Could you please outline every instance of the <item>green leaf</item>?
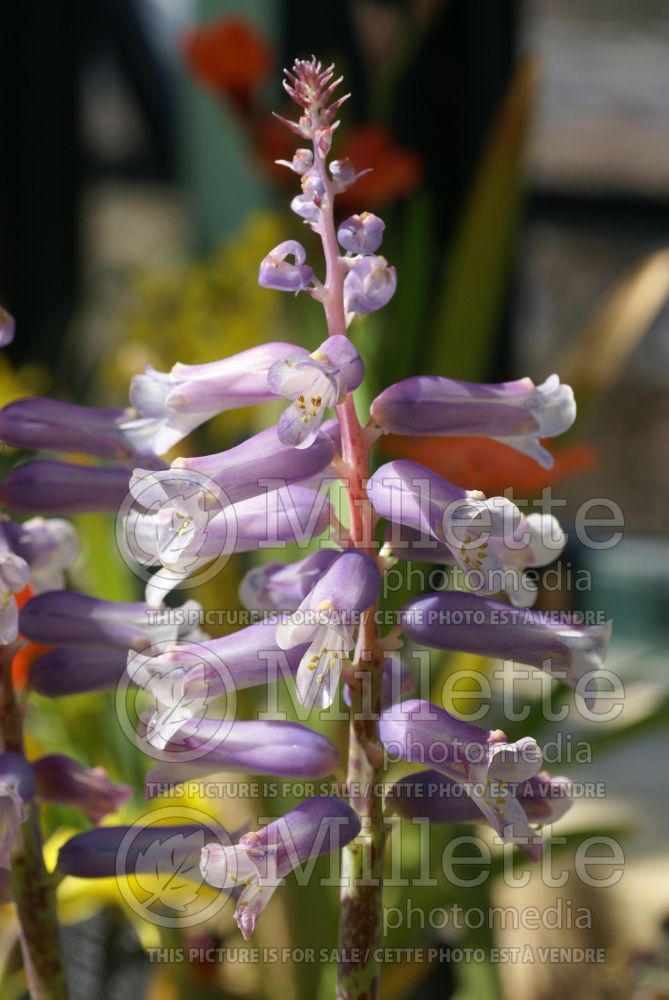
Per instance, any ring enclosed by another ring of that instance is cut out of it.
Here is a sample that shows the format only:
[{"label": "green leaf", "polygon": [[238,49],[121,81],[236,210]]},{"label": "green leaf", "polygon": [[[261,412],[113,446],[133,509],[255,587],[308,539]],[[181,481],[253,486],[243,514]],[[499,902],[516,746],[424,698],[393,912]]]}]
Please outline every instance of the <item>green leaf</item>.
[{"label": "green leaf", "polygon": [[534,65],[528,58],[520,62],[493,126],[484,154],[467,200],[444,272],[442,300],[438,308],[428,372],[473,380],[484,378],[500,315],[513,253],[521,195],[521,176],[522,156],[536,80]]}]

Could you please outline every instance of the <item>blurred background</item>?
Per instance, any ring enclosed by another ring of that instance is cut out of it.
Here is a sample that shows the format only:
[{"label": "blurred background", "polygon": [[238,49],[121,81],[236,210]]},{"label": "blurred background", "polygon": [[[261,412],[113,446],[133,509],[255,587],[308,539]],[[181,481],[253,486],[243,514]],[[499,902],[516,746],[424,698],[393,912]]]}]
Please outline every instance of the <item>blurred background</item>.
[{"label": "blurred background", "polygon": [[[295,177],[272,164],[296,145],[269,112],[285,109],[279,70],[299,55],[335,61],[353,95],[339,131],[337,153],[374,170],[342,197],[342,213],[372,209],[388,223],[383,252],[398,269],[398,293],[388,308],[359,322],[356,337],[370,373],[360,407],[391,381],[421,372],[495,381],[529,375],[539,382],[554,370],[575,387],[580,411],[575,429],[555,446],[555,468],[548,474],[504,447],[480,440],[385,439],[380,454],[413,457],[463,486],[532,500],[548,485],[566,504],[559,518],[568,531],[579,506],[598,497],[620,506],[625,536],[616,546],[593,549],[572,542],[564,554],[562,587],[541,593],[540,606],[603,610],[616,620],[609,664],[625,681],[625,709],[614,724],[544,723],[533,690],[527,694],[536,738],[550,741],[559,730],[593,749],[590,764],[558,758],[550,768],[581,781],[606,781],[606,799],[580,800],[558,828],[565,864],[585,837],[603,830],[624,845],[625,876],[612,888],[545,888],[535,871],[528,888],[509,890],[498,877],[473,891],[447,885],[408,892],[416,907],[553,905],[558,895],[592,911],[591,929],[463,931],[403,925],[388,936],[392,945],[556,945],[607,947],[607,964],[387,966],[382,996],[549,1000],[569,990],[572,998],[669,998],[669,832],[667,759],[669,711],[669,393],[669,12],[663,0],[341,0],[313,8],[282,0],[27,0],[1,6],[0,300],[17,318],[17,340],[0,358],[0,404],[27,394],[49,394],[94,405],[126,405],[129,378],[148,363],[159,369],[212,360],[272,338],[317,345],[323,334],[318,308],[258,289],[258,260],[282,238],[312,239],[288,209]],[[149,964],[144,950],[167,942],[126,910],[115,886],[66,879],[59,892],[74,998],[171,997],[325,998],[332,995],[333,968],[302,964]],[[135,785],[138,793],[121,821],[130,822],[149,808],[140,794],[145,763],[118,731],[107,693],[33,702],[28,733],[35,753],[62,749]],[[330,946],[336,941],[337,893],[288,886],[259,924],[260,945]],[[101,597],[132,600],[140,591],[115,551],[113,525],[106,516],[78,517],[85,548],[72,583]],[[194,452],[221,451],[258,426],[256,414],[240,410],[214,421],[186,443]],[[0,941],[3,998],[23,996],[12,913],[4,907]],[[194,594],[208,607],[236,607],[242,560]],[[219,945],[241,944],[228,907],[218,920],[185,938]],[[51,854],[82,819],[52,808],[44,818]],[[434,672],[435,697],[463,657],[449,657]],[[235,803],[198,803],[213,816],[235,812]],[[435,852],[455,833],[439,831]],[[570,699],[556,688],[555,705]]]}]

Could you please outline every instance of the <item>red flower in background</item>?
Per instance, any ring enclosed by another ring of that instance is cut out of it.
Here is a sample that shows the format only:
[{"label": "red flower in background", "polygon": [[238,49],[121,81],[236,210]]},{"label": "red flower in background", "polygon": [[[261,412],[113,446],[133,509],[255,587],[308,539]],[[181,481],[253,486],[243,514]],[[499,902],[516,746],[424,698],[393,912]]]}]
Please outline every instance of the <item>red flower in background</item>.
[{"label": "red flower in background", "polygon": [[271,47],[250,23],[241,18],[226,18],[206,24],[192,32],[184,41],[183,49],[186,63],[197,80],[209,88],[228,98],[239,113],[246,113],[250,106],[252,94],[265,80],[274,67],[275,60]]},{"label": "red flower in background", "polygon": [[356,207],[373,208],[404,197],[416,189],[423,176],[422,160],[416,152],[398,145],[388,130],[382,126],[371,125],[357,128],[346,135],[340,156],[351,160],[358,170],[371,168],[372,172],[361,177],[353,187],[338,196],[338,204],[347,208]]},{"label": "red flower in background", "polygon": [[535,497],[546,486],[555,484],[571,475],[588,471],[597,466],[599,458],[597,450],[589,444],[572,444],[554,452],[555,464],[551,470],[543,469],[532,459],[499,442],[477,437],[426,437],[418,438],[388,435],[380,439],[379,448],[384,455],[416,461],[428,467],[449,481],[465,488],[482,490],[488,497],[502,495],[505,489],[512,486],[520,499]]}]

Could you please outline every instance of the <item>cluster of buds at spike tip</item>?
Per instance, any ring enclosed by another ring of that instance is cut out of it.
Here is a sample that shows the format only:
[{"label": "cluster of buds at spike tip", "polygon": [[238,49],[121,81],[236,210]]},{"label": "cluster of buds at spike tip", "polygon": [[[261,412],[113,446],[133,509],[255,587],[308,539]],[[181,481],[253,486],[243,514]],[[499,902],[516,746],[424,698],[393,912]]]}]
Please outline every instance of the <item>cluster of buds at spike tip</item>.
[{"label": "cluster of buds at spike tip", "polygon": [[284,88],[290,97],[304,110],[297,123],[279,116],[276,116],[294,132],[302,137],[318,141],[324,156],[329,151],[332,132],[338,123],[334,121],[336,114],[351,94],[346,94],[329,103],[344,77],[334,78],[334,64],[324,69],[319,61],[314,56],[309,60],[296,60],[291,70],[285,70]]}]

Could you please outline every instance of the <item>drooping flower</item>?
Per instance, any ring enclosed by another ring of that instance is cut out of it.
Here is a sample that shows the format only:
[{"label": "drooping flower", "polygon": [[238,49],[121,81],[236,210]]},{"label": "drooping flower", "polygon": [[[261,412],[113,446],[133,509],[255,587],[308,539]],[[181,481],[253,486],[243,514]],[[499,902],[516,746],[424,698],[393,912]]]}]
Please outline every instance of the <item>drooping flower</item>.
[{"label": "drooping flower", "polygon": [[353,254],[374,254],[381,245],[386,224],[377,216],[369,212],[364,212],[350,217],[340,224],[337,231],[337,237],[340,244],[345,250]]},{"label": "drooping flower", "polygon": [[292,399],[292,403],[280,418],[277,429],[278,437],[283,444],[304,448],[312,444],[322,422],[325,410],[341,403],[347,394],[359,386],[364,376],[364,366],[359,354],[349,339],[342,335],[334,335],[308,356],[288,355],[273,365],[268,374],[268,384],[273,393]]},{"label": "drooping flower", "polygon": [[80,810],[94,823],[98,824],[105,816],[118,810],[132,795],[131,786],[114,784],[105,770],[101,767],[89,768],[67,756],[59,754],[48,754],[31,762],[36,778],[36,796],[44,802],[68,806]]},{"label": "drooping flower", "polygon": [[[324,736],[297,723],[280,721],[236,721],[227,726],[219,719],[203,718],[184,724],[162,750],[162,762],[148,772],[145,779],[146,797],[151,798],[175,786],[196,778],[219,772],[252,773],[267,774],[290,778],[322,778],[336,770],[340,763],[336,747]],[[192,755],[200,750],[201,754],[193,759]],[[188,753],[189,760],[184,760],[184,752]]]},{"label": "drooping flower", "polygon": [[26,603],[20,613],[20,632],[29,640],[48,646],[66,646],[92,649],[109,648],[141,650],[155,643],[173,641],[180,637],[187,637],[199,620],[201,607],[196,601],[188,601],[179,609],[164,609],[159,613],[143,602],[118,602],[102,600],[71,591],[51,591],[34,597]]},{"label": "drooping flower", "polygon": [[371,254],[346,259],[350,266],[344,282],[344,299],[347,316],[351,317],[356,314],[364,314],[373,312],[385,306],[395,294],[397,278],[395,268],[389,265],[384,257]]},{"label": "drooping flower", "polygon": [[38,459],[25,462],[9,471],[0,484],[0,503],[14,512],[56,515],[99,512],[115,513],[128,493],[129,470],[122,466],[101,466],[83,465],[45,459]]},{"label": "drooping flower", "polygon": [[313,588],[320,578],[341,555],[340,551],[330,548],[323,548],[311,553],[299,562],[288,564],[275,562],[262,564],[249,570],[243,578],[239,588],[240,600],[247,609],[253,611],[267,611],[276,610],[290,612],[294,611]]},{"label": "drooping flower", "polygon": [[22,755],[14,752],[7,751],[0,753],[0,869],[11,870],[11,853],[17,837],[20,825],[26,818],[25,806],[33,797],[35,790],[35,776],[32,768]]},{"label": "drooping flower", "polygon": [[[377,513],[396,525],[405,525],[413,532],[420,532],[417,547],[417,559],[427,559],[431,542],[437,554],[443,546],[451,551],[455,560],[464,572],[468,590],[491,595],[505,589],[514,605],[523,607],[531,605],[536,598],[536,584],[525,575],[524,570],[551,562],[562,552],[566,539],[553,515],[530,514],[526,516],[506,497],[485,498],[480,492],[465,490],[448,482],[418,463],[397,460],[381,466],[370,479],[368,494]],[[391,545],[397,536],[396,532],[391,538]]]},{"label": "drooping flower", "polygon": [[303,705],[328,707],[333,701],[344,662],[354,645],[353,628],[359,621],[359,614],[369,608],[378,598],[381,580],[379,571],[374,561],[367,555],[359,551],[347,551],[342,554],[325,573],[299,607],[277,630],[277,641],[282,648],[287,649],[309,642],[308,648],[300,660],[296,681],[298,694]]},{"label": "drooping flower", "polygon": [[27,397],[8,404],[0,412],[0,438],[7,444],[23,449],[79,453],[122,462],[136,462],[154,458],[149,423],[143,420],[133,419],[129,410],[96,408],[43,397]]},{"label": "drooping flower", "polygon": [[29,584],[30,574],[28,563],[11,549],[4,532],[0,530],[0,644],[5,645],[11,643],[16,639],[18,632],[18,610],[14,595],[22,591]]},{"label": "drooping flower", "polygon": [[[285,291],[297,292],[307,289],[313,281],[313,269],[305,263],[306,257],[306,251],[301,244],[293,240],[288,240],[281,243],[272,249],[260,264],[258,281],[261,286],[270,289]],[[289,256],[293,258],[293,264],[288,260]]]},{"label": "drooping flower", "polygon": [[193,430],[214,416],[232,409],[262,403],[274,398],[267,384],[267,373],[274,363],[290,353],[296,356],[307,356],[307,349],[280,342],[270,342],[217,361],[197,365],[175,364],[167,374],[148,367],[143,373],[133,377],[130,390],[130,400],[140,417],[151,422],[153,451],[162,455]]},{"label": "drooping flower", "polygon": [[503,731],[487,731],[456,718],[438,706],[419,700],[410,700],[396,705],[382,714],[380,725],[380,737],[386,752],[394,757],[428,765],[464,787],[486,819],[506,842],[519,844],[532,857],[537,857],[541,848],[541,840],[531,828],[520,801],[508,787],[530,779],[540,771],[543,755],[535,740],[528,736],[509,744]]},{"label": "drooping flower", "polygon": [[413,599],[400,613],[401,628],[415,641],[433,647],[511,660],[542,669],[574,689],[583,678],[589,680],[583,695],[587,704],[595,700],[590,680],[603,665],[611,633],[611,622],[601,625],[582,625],[571,623],[569,614],[521,609],[466,593],[443,592]]},{"label": "drooping flower", "polygon": [[289,873],[322,854],[340,850],[360,832],[360,823],[353,809],[340,798],[315,797],[302,802],[283,816],[261,829],[243,835],[236,846],[207,845],[202,851],[201,870],[206,882],[236,896],[235,919],[245,939],[250,939],[258,919],[278,886]]},{"label": "drooping flower", "polygon": [[58,518],[49,518],[35,517],[20,523],[7,520],[0,524],[0,533],[4,532],[14,552],[28,563],[30,574],[30,586],[35,593],[62,588],[65,584],[64,571],[70,567],[79,554],[80,546],[76,530],[71,522]]},{"label": "drooping flower", "polygon": [[[470,823],[480,821],[481,811],[474,798],[467,794],[465,786],[435,770],[427,770],[404,776],[390,788],[386,797],[386,812],[406,818],[422,817],[432,822],[455,823]],[[570,779],[561,776],[553,777],[541,770],[531,778],[507,783],[503,791],[518,801],[529,822],[544,826],[554,823],[566,813],[572,804]]]},{"label": "drooping flower", "polygon": [[497,384],[479,384],[432,376],[420,376],[407,379],[387,388],[372,402],[371,413],[378,425],[388,432],[405,435],[480,435],[502,442],[533,458],[545,468],[552,468],[552,455],[540,445],[540,439],[563,434],[573,423],[577,413],[573,393],[569,386],[561,384],[558,375],[552,375],[538,387],[528,378]]},{"label": "drooping flower", "polygon": [[88,692],[115,689],[126,669],[127,651],[123,648],[84,648],[63,646],[45,653],[37,658],[32,664],[29,671],[29,684],[31,689],[46,697],[60,697]]}]

